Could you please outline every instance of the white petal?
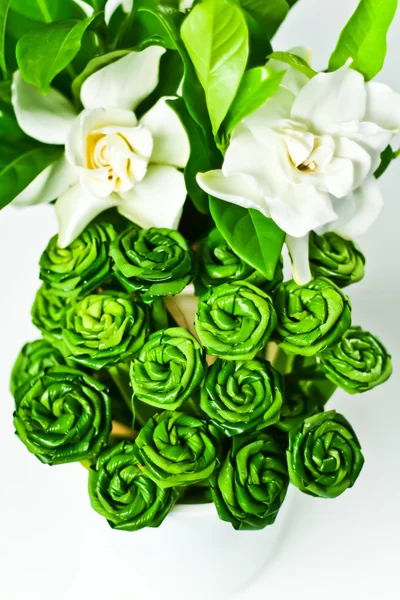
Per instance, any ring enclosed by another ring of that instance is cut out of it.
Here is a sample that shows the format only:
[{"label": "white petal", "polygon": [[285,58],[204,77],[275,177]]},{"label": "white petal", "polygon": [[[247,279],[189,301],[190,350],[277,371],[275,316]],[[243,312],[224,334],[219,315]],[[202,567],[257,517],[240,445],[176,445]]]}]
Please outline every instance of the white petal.
[{"label": "white petal", "polygon": [[18,123],[23,131],[31,137],[44,143],[53,144],[65,144],[68,133],[76,117],[75,111],[71,103],[57,90],[51,87],[47,95],[43,95],[36,86],[31,85],[25,82],[18,71],[14,74],[12,86],[12,102]]},{"label": "white petal", "polygon": [[63,247],[68,246],[85,228],[98,214],[118,204],[118,198],[115,194],[106,198],[99,198],[88,194],[78,183],[71,188],[56,201],[55,208],[56,215],[59,227],[59,231],[58,246]]},{"label": "white petal", "polygon": [[309,132],[298,130],[289,130],[283,135],[291,160],[296,168],[303,163],[311,154],[314,146],[315,136]]},{"label": "white petal", "polygon": [[141,124],[145,125],[152,133],[154,145],[151,161],[153,163],[169,165],[181,168],[185,167],[189,158],[190,148],[187,135],[179,119],[173,110],[166,104],[167,96],[159,99],[155,105],[145,114],[141,120]]},{"label": "white petal", "polygon": [[128,192],[120,194],[119,212],[124,216],[144,228],[157,227],[177,228],[187,194],[183,174],[173,167],[167,166],[150,166],[144,179]]},{"label": "white petal", "polygon": [[397,133],[400,129],[400,95],[396,93],[388,86],[381,83],[370,82],[366,84],[367,96],[366,112],[363,120],[372,122],[380,126],[380,127]]},{"label": "white petal", "polygon": [[331,200],[329,194],[318,191],[313,185],[298,185],[296,186],[290,186],[280,198],[267,199],[270,215],[280,228],[289,235],[295,237],[302,237],[316,228],[336,219],[336,214],[333,209]]},{"label": "white petal", "polygon": [[78,180],[78,174],[75,168],[67,162],[64,154],[59,160],[50,165],[39,174],[12,202],[13,206],[22,207],[43,203],[47,203],[53,201],[67,190],[72,185]]},{"label": "white petal", "polygon": [[125,13],[130,13],[132,9],[133,4],[133,0],[107,0],[104,9],[104,18],[107,25],[108,25],[115,11],[121,6]]},{"label": "white petal", "polygon": [[353,121],[362,121],[364,116],[366,105],[366,94],[365,83],[362,75],[346,66],[334,72],[330,73],[319,73],[304,86],[294,101],[291,113],[292,118],[299,119],[309,122],[320,132],[330,133],[331,124]]},{"label": "white petal", "polygon": [[[267,67],[275,71],[286,71],[282,83],[282,85],[297,95],[302,88],[311,80],[304,74],[295,68],[286,63],[274,59],[270,59],[267,64]],[[294,47],[288,51],[288,52],[304,59],[309,65],[311,62],[312,54],[311,49],[304,47]]]},{"label": "white petal", "polygon": [[309,262],[309,234],[305,235],[306,236],[296,238],[287,235],[285,240],[291,258],[293,279],[300,285],[304,285],[310,281],[312,277]]},{"label": "white petal", "polygon": [[133,110],[154,90],[158,83],[160,58],[166,50],[158,46],[151,46],[140,52],[132,52],[111,64],[101,69],[86,79],[81,90],[81,101],[85,108],[114,107]]},{"label": "white petal", "polygon": [[243,123],[252,131],[253,135],[257,137],[262,141],[263,137],[267,134],[270,129],[279,128],[280,121],[289,119],[293,103],[295,99],[295,95],[287,89],[281,86],[273,96],[269,99],[258,109],[243,120]]},{"label": "white petal", "polygon": [[340,219],[336,224],[332,223],[329,229],[345,237],[352,239],[366,232],[377,218],[383,206],[383,197],[378,183],[374,177],[370,177],[364,184],[354,191],[350,199],[351,210],[345,214],[346,208],[341,206],[349,199],[338,200],[335,204],[335,209]]},{"label": "white petal", "polygon": [[[344,158],[351,160],[354,169],[353,172],[353,189],[357,189],[361,184],[371,172],[372,160],[371,153],[367,152],[362,146],[354,141],[346,138],[339,138],[336,148],[336,153],[337,157]],[[349,189],[347,193],[341,195],[333,194],[338,197],[342,197],[352,191]]]},{"label": "white petal", "polygon": [[319,190],[323,192],[327,192],[338,198],[341,198],[349,194],[354,188],[354,169],[352,161],[346,158],[336,158],[335,156],[329,164],[322,169],[318,169],[314,172],[308,173],[309,181]]},{"label": "white petal", "polygon": [[199,173],[196,178],[198,184],[204,191],[210,195],[245,208],[255,208],[261,212],[266,216],[270,216],[260,187],[252,177],[244,174],[239,174],[227,176],[223,175],[222,170],[214,170],[204,173]]}]

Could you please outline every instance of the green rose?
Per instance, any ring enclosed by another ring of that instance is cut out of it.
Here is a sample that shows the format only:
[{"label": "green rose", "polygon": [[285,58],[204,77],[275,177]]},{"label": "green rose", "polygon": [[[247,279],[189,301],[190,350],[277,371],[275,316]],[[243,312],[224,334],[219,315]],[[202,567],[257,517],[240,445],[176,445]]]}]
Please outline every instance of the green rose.
[{"label": "green rose", "polygon": [[97,459],[96,466],[90,469],[88,486],[91,505],[95,511],[105,517],[112,528],[119,530],[136,531],[145,527],[158,527],[173,507],[178,497],[178,493],[174,488],[164,489],[155,484],[138,466],[139,462],[137,448],[133,442],[123,441],[114,447],[104,450]]},{"label": "green rose", "polygon": [[239,257],[228,244],[216,228],[213,228],[206,238],[200,243],[198,251],[199,255],[199,277],[195,287],[201,291],[200,296],[208,289],[226,283],[234,281],[246,281],[256,286],[262,288],[266,291],[274,288],[283,278],[282,265],[279,263],[276,270],[276,275],[273,282],[268,281],[264,276]]},{"label": "green rose", "polygon": [[136,440],[141,462],[139,468],[158,485],[164,488],[189,485],[209,478],[217,465],[215,442],[211,437],[205,422],[199,419],[180,412],[163,411],[150,419],[141,430]]},{"label": "green rose", "polygon": [[350,394],[365,392],[386,381],[390,376],[392,372],[391,358],[378,338],[358,326],[354,326],[347,330],[338,344],[322,353],[320,357],[322,367],[326,375],[332,382],[341,387]]},{"label": "green rose", "polygon": [[148,326],[145,309],[140,300],[125,293],[112,291],[102,294],[90,295],[70,307],[66,314],[62,335],[68,357],[89,368],[97,370],[128,360],[138,353],[144,344],[148,331]]},{"label": "green rose", "polygon": [[347,489],[353,486],[362,468],[364,461],[359,442],[351,426],[343,416],[333,410],[307,418],[299,428],[290,432],[287,456],[289,475],[291,483],[307,494],[328,498],[337,497]]},{"label": "green rose", "polygon": [[274,294],[274,303],[278,318],[278,322],[275,334],[276,340],[285,352],[307,356],[315,355],[338,341],[351,324],[351,307],[348,297],[344,295],[338,287],[327,279],[321,277],[311,281],[302,287],[291,280],[279,285]]},{"label": "green rose", "polygon": [[95,459],[107,441],[111,430],[111,401],[106,387],[81,371],[67,367],[55,367],[45,373],[28,381],[16,390],[15,401],[14,425],[18,436],[28,449],[44,463],[56,464]]},{"label": "green rose", "polygon": [[314,277],[323,276],[328,278],[341,288],[361,280],[364,276],[365,257],[353,241],[344,239],[338,235],[332,232],[319,236],[312,231],[310,237],[309,252],[310,268]]},{"label": "green rose", "polygon": [[129,292],[138,291],[142,293],[145,301],[151,300],[152,297],[174,295],[180,293],[191,280],[193,267],[191,254],[188,244],[178,231],[162,228],[154,228],[143,230],[132,224],[128,229],[118,236],[112,244],[110,253],[115,263],[114,268],[117,277]]},{"label": "green rose", "polygon": [[99,222],[90,224],[77,239],[65,248],[58,248],[58,236],[54,236],[50,241],[39,262],[41,279],[59,295],[69,299],[86,294],[94,290],[110,277],[111,271],[111,260],[109,256],[109,247],[111,242],[116,236],[114,228],[110,223]]},{"label": "green rose", "polygon": [[143,402],[162,409],[173,410],[178,408],[193,394],[199,389],[203,381],[205,373],[205,363],[203,351],[197,340],[185,329],[176,327],[158,331],[152,334],[142,349],[137,359],[131,363],[131,380],[134,396]]},{"label": "green rose", "polygon": [[220,518],[225,521],[231,522],[234,528],[238,530],[261,529],[275,521],[278,512],[285,498],[288,485],[288,477],[284,449],[268,434],[263,431],[255,434],[243,434],[232,438],[232,445],[220,469],[211,478],[211,492]]},{"label": "green rose", "polygon": [[42,333],[43,337],[48,340],[53,344],[58,346],[61,341],[61,333],[62,323],[67,307],[67,303],[66,299],[58,295],[50,288],[43,284],[39,289],[37,293],[31,310],[32,322]]},{"label": "green rose", "polygon": [[201,408],[208,416],[213,424],[230,436],[253,430],[259,430],[279,421],[282,399],[279,373],[266,361],[262,360],[236,361],[225,361],[218,359],[208,371],[205,383],[201,393]]},{"label": "green rose", "polygon": [[55,366],[65,365],[65,361],[61,353],[56,349],[47,341],[43,339],[39,339],[28,343],[24,345],[19,354],[13,367],[10,384],[11,393],[14,394],[16,389],[26,382],[44,373]]},{"label": "green rose", "polygon": [[276,314],[269,296],[254,286],[246,282],[233,282],[210,289],[199,301],[195,324],[196,330],[201,342],[209,354],[230,360],[246,360],[254,358],[258,351],[264,347],[276,326]]}]

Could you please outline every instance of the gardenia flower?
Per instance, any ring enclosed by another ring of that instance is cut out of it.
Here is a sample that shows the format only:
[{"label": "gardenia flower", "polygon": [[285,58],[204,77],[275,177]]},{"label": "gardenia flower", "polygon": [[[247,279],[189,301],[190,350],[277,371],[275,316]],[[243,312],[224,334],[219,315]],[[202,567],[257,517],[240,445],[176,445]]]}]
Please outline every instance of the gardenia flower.
[{"label": "gardenia flower", "polygon": [[77,116],[72,104],[57,90],[52,87],[45,97],[38,89],[24,81],[18,71],[14,76],[12,95],[14,109],[20,127],[30,136],[44,143],[65,145],[65,156],[43,171],[13,202],[25,205],[57,199],[55,207],[59,226],[58,246],[67,247],[100,212],[115,206],[121,214],[143,227],[177,227],[186,195],[184,176],[178,169],[185,166],[189,156],[189,143],[185,132],[177,116],[162,97],[139,121],[133,111],[155,88],[158,82],[159,61],[165,50],[157,46],[152,46],[141,52],[132,52],[88,77],[81,87],[81,101],[85,109]]},{"label": "gardenia flower", "polygon": [[[384,84],[372,82],[365,83],[363,76],[347,64],[335,72],[318,74],[311,79],[283,63],[268,61],[269,68],[287,71],[279,90],[261,107],[242,121],[233,131],[222,168],[197,175],[198,184],[210,195],[246,208],[252,208],[273,219],[287,235],[286,240],[293,262],[294,277],[298,283],[306,283],[311,277],[308,261],[308,237],[311,230],[321,234],[331,230],[349,239],[364,233],[377,217],[383,203],[381,193],[373,174],[380,163],[380,154],[400,129],[400,96]],[[292,51],[306,56],[305,51]]]}]

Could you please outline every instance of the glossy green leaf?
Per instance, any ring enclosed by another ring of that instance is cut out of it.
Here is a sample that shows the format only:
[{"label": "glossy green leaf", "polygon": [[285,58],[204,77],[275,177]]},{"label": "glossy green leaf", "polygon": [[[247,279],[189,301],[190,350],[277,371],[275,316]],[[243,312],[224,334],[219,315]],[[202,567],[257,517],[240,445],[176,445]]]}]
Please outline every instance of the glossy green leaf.
[{"label": "glossy green leaf", "polygon": [[217,227],[221,233],[236,253],[240,257],[264,275],[269,280],[273,279],[280,256],[285,237],[285,233],[277,226],[273,220],[266,217],[254,209],[248,209],[211,197],[210,202],[210,210]]},{"label": "glossy green leaf", "polygon": [[244,17],[239,7],[230,4],[225,0],[204,0],[201,4],[197,4],[185,20],[181,29],[181,35],[201,83],[205,91],[207,106],[213,129],[214,134],[216,134],[235,96],[245,69],[249,53],[248,38],[248,31]]},{"label": "glossy green leaf", "polygon": [[85,18],[86,16],[81,7],[72,0],[11,0],[11,7],[14,11],[27,18],[36,21],[48,23],[55,21],[74,18],[75,19]]},{"label": "glossy green leaf", "polygon": [[345,64],[349,58],[353,59],[351,67],[363,74],[366,80],[370,80],[382,69],[387,49],[387,33],[397,8],[398,0],[361,0],[356,10],[342,31],[337,44],[336,48],[330,58],[329,65],[329,71],[336,70]]},{"label": "glossy green leaf", "polygon": [[85,0],[85,2],[91,6],[97,11],[103,10],[107,2],[107,0]]},{"label": "glossy green leaf", "polygon": [[22,76],[27,82],[37,86],[45,93],[56,75],[60,73],[70,63],[80,50],[83,36],[86,30],[97,16],[95,15],[82,21],[62,21],[44,25],[26,34],[17,44],[17,60]]},{"label": "glossy green leaf", "polygon": [[21,149],[19,146],[11,145],[5,139],[0,146],[0,209],[4,207],[8,204],[36,178],[45,168],[56,160],[61,157],[63,149],[57,146],[43,145]]},{"label": "glossy green leaf", "polygon": [[245,72],[236,95],[229,110],[224,123],[224,130],[227,135],[247,116],[256,110],[262,105],[277,91],[285,73],[284,71],[278,72],[272,71],[264,67],[256,67]]},{"label": "glossy green leaf", "polygon": [[10,6],[11,0],[0,0],[0,67],[3,73],[4,78],[7,74],[7,69],[5,57],[5,42],[6,28],[8,13]]},{"label": "glossy green leaf", "polygon": [[289,6],[287,0],[237,0],[242,9],[252,16],[262,27],[265,31],[269,39],[271,39],[285,18],[289,10]]},{"label": "glossy green leaf", "polygon": [[380,178],[386,171],[389,166],[390,166],[391,162],[400,156],[400,148],[395,152],[389,144],[381,154],[381,162],[378,168],[374,174],[376,179]]},{"label": "glossy green leaf", "polygon": [[304,59],[292,53],[286,52],[282,52],[278,51],[272,53],[268,58],[276,60],[287,64],[301,72],[305,75],[310,78],[314,77],[318,72],[314,71]]}]

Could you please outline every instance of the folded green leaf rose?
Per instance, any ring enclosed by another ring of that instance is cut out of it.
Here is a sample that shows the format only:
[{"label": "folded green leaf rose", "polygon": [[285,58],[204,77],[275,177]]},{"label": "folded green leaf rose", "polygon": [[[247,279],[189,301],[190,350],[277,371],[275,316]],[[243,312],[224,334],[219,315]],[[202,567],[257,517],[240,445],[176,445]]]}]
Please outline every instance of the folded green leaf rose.
[{"label": "folded green leaf rose", "polygon": [[230,436],[248,431],[259,430],[273,424],[279,420],[282,403],[281,386],[279,373],[266,361],[262,360],[236,361],[224,361],[218,358],[208,372],[201,396],[201,408],[208,416],[213,424]]},{"label": "folded green leaf rose", "polygon": [[276,425],[280,430],[288,432],[299,427],[306,418],[323,411],[323,404],[320,393],[318,393],[318,389],[313,381],[309,380],[299,381],[298,374],[294,373],[283,377],[283,402],[280,421]]},{"label": "folded green leaf rose", "polygon": [[349,300],[336,285],[327,279],[320,277],[301,287],[292,280],[279,285],[274,295],[274,304],[278,317],[278,322],[275,333],[276,340],[285,352],[307,356],[313,356],[338,341],[351,324],[351,308]]},{"label": "folded green leaf rose", "polygon": [[82,234],[68,246],[64,248],[58,247],[58,236],[54,236],[50,241],[39,262],[41,279],[59,295],[70,299],[91,292],[99,286],[111,275],[111,259],[109,255],[109,248],[111,241],[117,236],[112,223],[93,223],[84,230]]},{"label": "folded green leaf rose", "polygon": [[16,390],[15,401],[14,425],[18,436],[28,449],[43,462],[53,465],[96,458],[102,448],[107,442],[111,429],[111,401],[106,387],[81,371],[67,367],[55,367],[44,374],[28,381]]},{"label": "folded green leaf rose", "polygon": [[241,281],[224,284],[210,290],[200,299],[195,324],[197,333],[201,342],[209,354],[230,360],[245,360],[252,359],[267,342],[276,326],[276,313],[269,296],[249,283]]},{"label": "folded green leaf rose", "polygon": [[139,298],[120,292],[110,292],[104,294],[90,295],[70,307],[66,314],[62,335],[68,357],[85,366],[97,370],[128,360],[138,353],[142,347],[148,334],[148,324],[145,309]]},{"label": "folded green leaf rose", "polygon": [[50,288],[45,285],[47,284],[42,284],[37,293],[31,310],[32,322],[42,333],[43,337],[54,344],[59,345],[61,340],[61,333],[62,323],[67,307],[67,301],[64,297],[59,296]]},{"label": "folded green leaf rose", "polygon": [[174,410],[178,408],[199,389],[205,374],[205,362],[203,350],[198,341],[185,329],[176,327],[158,331],[152,334],[142,349],[138,358],[133,361],[131,367],[131,381],[134,394],[141,401],[156,407],[168,410]]},{"label": "folded green leaf rose", "polygon": [[117,277],[128,291],[138,291],[143,294],[144,299],[148,300],[155,296],[162,296],[175,295],[182,291],[191,280],[193,267],[191,254],[188,244],[178,231],[164,228],[151,228],[147,230],[140,229],[136,225],[132,225],[113,242],[110,252],[115,264],[114,268]]},{"label": "folded green leaf rose", "polygon": [[307,418],[299,428],[290,432],[287,456],[289,475],[291,483],[307,494],[328,498],[337,497],[347,489],[353,486],[362,468],[364,461],[359,442],[351,426],[343,416],[333,410]]},{"label": "folded green leaf rose", "polygon": [[327,377],[333,382],[351,394],[365,392],[386,381],[392,373],[392,365],[390,356],[378,338],[358,326],[354,326],[347,330],[338,344],[322,353],[320,358],[322,367]]},{"label": "folded green leaf rose", "polygon": [[238,530],[261,529],[273,523],[284,500],[289,483],[284,449],[276,442],[272,436],[264,432],[259,432],[255,434],[243,434],[232,438],[232,447],[220,469],[211,478],[211,492],[220,518],[225,521],[231,522],[234,528]]},{"label": "folded green leaf rose", "polygon": [[174,505],[178,497],[178,492],[173,488],[165,489],[160,487],[153,481],[145,475],[138,465],[140,462],[136,445],[129,441],[123,441],[114,447],[104,450],[97,459],[96,466],[90,469],[89,478],[89,494],[91,504],[94,510],[106,518],[111,527],[118,530],[136,531],[145,527],[158,527]]},{"label": "folded green leaf rose", "polygon": [[314,277],[323,276],[328,278],[335,283],[338,287],[342,288],[359,281],[364,277],[364,272],[365,258],[355,243],[340,236],[332,232],[319,236],[312,232],[310,236],[309,257],[311,271]]},{"label": "folded green leaf rose", "polygon": [[66,364],[61,353],[47,341],[43,339],[39,339],[25,344],[21,350],[17,358],[12,371],[10,385],[12,395],[18,387],[24,383],[44,373],[53,367]]},{"label": "folded green leaf rose", "polygon": [[215,442],[210,435],[206,422],[192,416],[179,412],[164,411],[150,419],[141,430],[136,440],[141,462],[139,468],[159,486],[165,488],[176,486],[182,486],[208,479],[213,472],[217,464]]}]

